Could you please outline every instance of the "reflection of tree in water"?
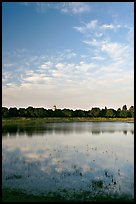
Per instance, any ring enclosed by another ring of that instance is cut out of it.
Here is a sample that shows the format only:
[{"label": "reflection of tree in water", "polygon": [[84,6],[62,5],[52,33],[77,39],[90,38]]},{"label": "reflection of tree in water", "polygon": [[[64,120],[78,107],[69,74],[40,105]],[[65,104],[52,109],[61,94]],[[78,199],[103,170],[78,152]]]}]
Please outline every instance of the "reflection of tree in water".
[{"label": "reflection of tree in water", "polygon": [[124,130],[123,132],[126,136],[127,134],[127,130]]},{"label": "reflection of tree in water", "polygon": [[98,134],[102,133],[102,131],[94,130],[93,129],[92,134]]},{"label": "reflection of tree in water", "polygon": [[[118,129],[114,129],[114,127],[110,126],[110,128],[106,127],[105,126],[104,128],[100,122],[93,122],[91,123],[48,123],[39,125],[31,123],[30,124],[28,123],[27,125],[22,123],[22,124],[7,125],[3,125],[2,128],[2,132],[3,136],[5,136],[9,133],[10,136],[16,136],[16,134],[21,135],[23,135],[32,136],[36,134],[39,135],[51,134],[51,135],[55,133],[56,134],[67,134],[76,133],[81,134],[87,132],[94,134],[110,133],[114,133],[117,131],[123,132],[126,135],[128,130]],[[134,131],[132,130],[128,131],[131,132],[133,135]]]},{"label": "reflection of tree in water", "polygon": [[18,126],[16,125],[3,125],[2,128],[2,132],[3,134],[10,133],[16,133],[18,129]]}]

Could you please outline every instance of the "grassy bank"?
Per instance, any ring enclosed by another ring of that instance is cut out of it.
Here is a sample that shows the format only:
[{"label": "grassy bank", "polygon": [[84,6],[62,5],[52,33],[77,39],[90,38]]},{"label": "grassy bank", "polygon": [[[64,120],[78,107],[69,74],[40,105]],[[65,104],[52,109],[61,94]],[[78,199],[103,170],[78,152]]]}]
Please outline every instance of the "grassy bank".
[{"label": "grassy bank", "polygon": [[25,122],[23,123],[28,122],[43,122],[41,123],[46,122],[95,122],[99,121],[97,122],[112,121],[116,121],[133,122],[134,120],[134,118],[104,118],[100,117],[96,118],[88,117],[77,117],[73,118],[71,117],[67,118],[61,117],[43,118],[23,118],[25,117],[19,118],[20,117],[16,118],[2,118],[2,124],[4,124],[8,122],[9,123],[16,123]]},{"label": "grassy bank", "polygon": [[61,202],[70,201],[68,202],[75,201],[83,201],[100,202],[98,201],[105,202],[134,202],[134,199],[130,198],[126,195],[109,195],[99,194],[95,195],[85,191],[79,192],[70,193],[64,189],[59,192],[61,193],[57,193],[49,192],[48,194],[42,195],[31,195],[21,191],[21,190],[12,189],[4,188],[2,191],[2,202]]}]

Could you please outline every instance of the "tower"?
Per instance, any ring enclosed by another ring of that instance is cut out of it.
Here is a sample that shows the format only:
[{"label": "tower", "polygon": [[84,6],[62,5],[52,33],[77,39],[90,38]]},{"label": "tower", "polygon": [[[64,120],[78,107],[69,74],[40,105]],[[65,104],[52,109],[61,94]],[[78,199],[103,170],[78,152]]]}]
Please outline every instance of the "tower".
[{"label": "tower", "polygon": [[56,105],[53,105],[52,110],[53,111],[57,110],[56,109]]}]

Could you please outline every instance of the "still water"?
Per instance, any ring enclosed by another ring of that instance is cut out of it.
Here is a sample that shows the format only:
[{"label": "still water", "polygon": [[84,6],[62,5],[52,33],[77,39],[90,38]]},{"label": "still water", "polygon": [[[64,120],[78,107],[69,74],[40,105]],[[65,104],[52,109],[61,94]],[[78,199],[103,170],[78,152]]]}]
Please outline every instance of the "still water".
[{"label": "still water", "polygon": [[38,194],[49,192],[56,192],[65,189],[72,192],[73,191],[85,190],[88,192],[96,194],[99,192],[103,193],[123,195],[127,195],[132,199],[134,196],[134,123],[126,122],[65,122],[63,123],[46,123],[38,125],[34,124],[21,126],[20,125],[8,126],[3,127],[2,148],[2,183],[3,187],[15,188],[25,190],[29,193]]}]

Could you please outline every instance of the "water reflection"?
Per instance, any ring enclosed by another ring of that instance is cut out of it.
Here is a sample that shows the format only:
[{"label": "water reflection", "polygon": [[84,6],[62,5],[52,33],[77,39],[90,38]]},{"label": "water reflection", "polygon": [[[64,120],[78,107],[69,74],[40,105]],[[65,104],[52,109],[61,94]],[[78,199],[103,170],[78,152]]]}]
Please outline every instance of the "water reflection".
[{"label": "water reflection", "polygon": [[[40,127],[31,127],[29,132],[29,126],[26,126],[23,132],[23,127],[16,126],[17,131],[13,133],[13,127],[11,132],[7,131],[7,137],[3,137],[2,144],[2,181],[3,186],[7,186],[13,188],[19,188],[24,189],[35,194],[44,193],[50,191],[55,191],[62,189],[67,189],[70,191],[86,190],[94,194],[102,193],[115,194],[126,194],[133,198],[134,194],[134,154],[133,156],[134,147],[133,124],[123,123],[62,123],[64,124],[55,123],[51,124],[45,124]],[[101,137],[96,137],[93,135],[101,135]],[[13,134],[17,137],[9,137]],[[45,137],[37,137],[42,134]],[[29,138],[28,135],[34,136]],[[127,130],[127,138],[125,135]]]},{"label": "water reflection", "polygon": [[17,124],[11,125],[3,125],[2,130],[2,136],[7,136],[7,135],[11,136],[22,135],[32,136],[37,134],[43,136],[41,135],[50,134],[69,134],[76,133],[81,134],[85,132],[89,132],[92,134],[114,133],[116,132],[114,131],[123,132],[126,136],[128,131],[132,134],[134,134],[133,128],[134,130],[134,124],[132,123],[126,123],[124,126],[124,123],[120,124],[119,122],[113,122],[112,126],[111,123],[112,122],[105,122],[105,124],[103,127],[103,122],[90,122],[80,123],[74,122],[76,123],[46,123],[39,126],[30,124],[26,125]]}]

